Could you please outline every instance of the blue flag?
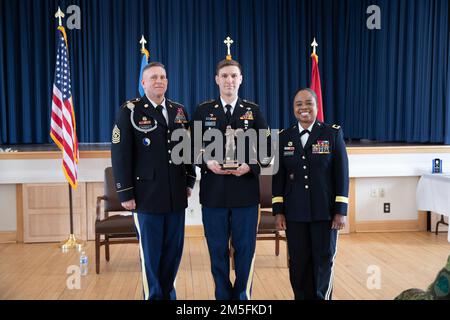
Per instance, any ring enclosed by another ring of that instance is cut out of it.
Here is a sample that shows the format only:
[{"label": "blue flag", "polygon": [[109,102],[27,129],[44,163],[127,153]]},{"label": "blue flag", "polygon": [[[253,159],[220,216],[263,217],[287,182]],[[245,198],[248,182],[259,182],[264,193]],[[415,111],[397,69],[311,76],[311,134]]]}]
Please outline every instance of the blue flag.
[{"label": "blue flag", "polygon": [[147,50],[145,49],[140,51],[142,52],[142,57],[140,71],[138,87],[139,92],[141,96],[144,96],[145,92],[141,82],[142,82],[142,72],[144,68],[148,63],[148,58],[149,54]]}]

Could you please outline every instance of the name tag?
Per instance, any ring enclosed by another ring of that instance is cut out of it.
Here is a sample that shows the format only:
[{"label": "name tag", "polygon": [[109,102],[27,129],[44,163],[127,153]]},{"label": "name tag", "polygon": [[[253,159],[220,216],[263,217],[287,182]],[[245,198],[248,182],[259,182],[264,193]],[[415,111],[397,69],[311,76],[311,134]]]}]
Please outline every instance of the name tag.
[{"label": "name tag", "polygon": [[205,126],[210,127],[216,126],[216,121],[206,121],[205,124]]},{"label": "name tag", "polygon": [[294,151],[284,151],[283,155],[286,156],[293,156],[294,155]]}]

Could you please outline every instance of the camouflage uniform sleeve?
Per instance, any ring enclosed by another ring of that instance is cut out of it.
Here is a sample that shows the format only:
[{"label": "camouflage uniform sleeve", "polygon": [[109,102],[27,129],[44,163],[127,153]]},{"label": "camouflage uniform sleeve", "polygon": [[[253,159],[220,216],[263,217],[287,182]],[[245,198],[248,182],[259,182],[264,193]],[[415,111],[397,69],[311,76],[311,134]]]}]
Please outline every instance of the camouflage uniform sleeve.
[{"label": "camouflage uniform sleeve", "polygon": [[111,157],[113,171],[116,184],[116,188],[120,201],[123,202],[134,199],[133,167],[133,129],[130,120],[130,110],[126,107],[122,107],[119,112],[112,132]]}]

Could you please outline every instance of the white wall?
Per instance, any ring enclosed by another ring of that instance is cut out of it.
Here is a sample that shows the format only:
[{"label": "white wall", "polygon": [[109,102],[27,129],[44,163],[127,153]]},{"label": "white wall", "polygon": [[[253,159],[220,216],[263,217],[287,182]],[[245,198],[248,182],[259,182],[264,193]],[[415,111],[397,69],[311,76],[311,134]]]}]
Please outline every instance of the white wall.
[{"label": "white wall", "polygon": [[[417,219],[417,211],[415,207],[415,189],[419,176],[431,171],[431,158],[443,158],[443,172],[450,172],[450,153],[441,152],[437,153],[374,154],[349,154],[349,161],[350,177],[356,178],[356,221],[379,220],[408,220]],[[0,167],[0,215],[0,231],[11,231],[16,230],[16,216],[15,183],[28,183],[65,182],[65,178],[62,173],[60,159],[41,159],[31,160],[19,159],[17,160],[0,160]],[[79,182],[98,182],[103,181],[104,168],[112,164],[109,158],[81,158],[79,164]],[[186,212],[186,225],[202,225],[201,208],[198,198],[199,184],[197,180],[193,195],[189,200],[189,206]],[[384,198],[369,196],[373,188],[383,188],[385,192]],[[383,202],[391,202],[391,214],[383,214]],[[198,169],[197,173],[199,178],[200,174]]]},{"label": "white wall", "polygon": [[[416,188],[419,178],[417,177],[382,177],[378,178],[359,178],[355,180],[356,196],[355,216],[357,221],[392,220],[414,220],[418,218],[418,213],[416,205]],[[384,203],[390,203],[390,213],[384,213]]]},{"label": "white wall", "polygon": [[7,185],[0,185],[0,232],[5,231],[16,231],[16,185],[12,184]]}]

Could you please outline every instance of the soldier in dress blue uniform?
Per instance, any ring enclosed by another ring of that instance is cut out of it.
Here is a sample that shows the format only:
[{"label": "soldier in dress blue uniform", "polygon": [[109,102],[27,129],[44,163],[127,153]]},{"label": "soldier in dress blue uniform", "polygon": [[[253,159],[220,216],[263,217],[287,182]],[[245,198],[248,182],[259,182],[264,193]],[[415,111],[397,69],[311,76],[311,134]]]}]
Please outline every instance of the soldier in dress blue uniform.
[{"label": "soldier in dress blue uniform", "polygon": [[279,169],[273,178],[272,194],[273,212],[276,216],[277,229],[286,230],[289,256],[290,280],[296,299],[331,299],[334,261],[336,254],[338,230],[345,227],[348,202],[349,177],[348,168],[348,158],[341,128],[337,125],[330,125],[317,121],[317,97],[312,89],[300,89],[294,99],[294,114],[298,121],[297,125],[280,132],[278,153]]},{"label": "soldier in dress blue uniform", "polygon": [[171,134],[175,129],[189,130],[187,113],[183,106],[164,97],[168,82],[164,65],[153,61],[142,70],[142,83],[145,93],[142,97],[126,102],[120,109],[112,134],[112,164],[118,195],[122,205],[125,209],[133,211],[135,225],[139,240],[143,283],[144,299],[176,299],[174,284],[181,258],[184,240],[185,208],[195,182],[195,167],[189,164],[174,164],[171,157],[172,148],[177,143],[171,140]]},{"label": "soldier in dress blue uniform", "polygon": [[[215,297],[219,300],[245,300],[250,299],[251,295],[258,217],[260,165],[265,166],[269,163],[269,158],[260,159],[256,153],[256,158],[252,158],[250,150],[258,150],[258,146],[246,144],[246,163],[240,163],[238,168],[234,170],[225,169],[217,160],[209,160],[201,153],[193,152],[201,169],[200,192],[200,201],[202,205],[202,218],[211,261],[211,269],[215,284]],[[238,91],[242,81],[241,65],[236,61],[229,59],[218,62],[215,79],[221,95],[218,99],[205,102],[197,107],[193,120],[202,124],[202,132],[212,129],[217,129],[221,131],[225,143],[228,126],[234,130],[241,129],[245,131],[249,129],[262,130],[270,145],[270,130],[257,104],[238,98]],[[234,251],[235,271],[236,277],[234,285],[230,282],[230,270],[229,247],[230,237]],[[208,147],[207,142],[203,147]]]}]

